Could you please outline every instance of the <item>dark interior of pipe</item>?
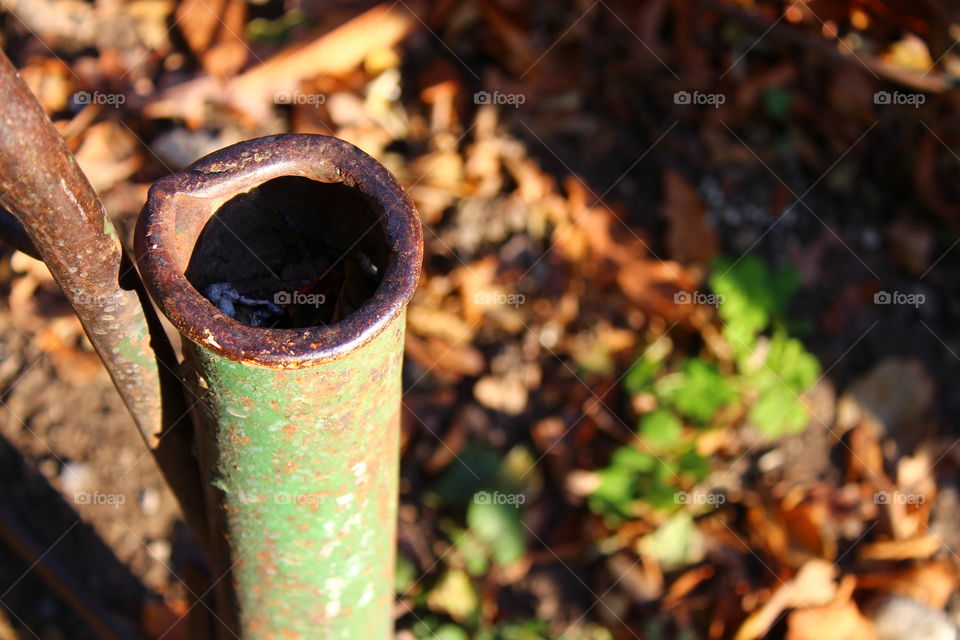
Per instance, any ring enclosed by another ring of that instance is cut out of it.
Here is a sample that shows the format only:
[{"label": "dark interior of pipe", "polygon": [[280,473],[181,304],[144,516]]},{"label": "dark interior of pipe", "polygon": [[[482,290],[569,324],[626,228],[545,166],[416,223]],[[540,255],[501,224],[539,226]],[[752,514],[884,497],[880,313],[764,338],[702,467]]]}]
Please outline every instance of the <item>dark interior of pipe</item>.
[{"label": "dark interior of pipe", "polygon": [[185,274],[191,284],[218,308],[243,324],[263,328],[297,328],[329,325],[345,318],[375,293],[389,260],[389,248],[381,221],[382,213],[354,188],[338,183],[323,183],[294,175],[272,179],[222,205],[206,224],[197,241]]}]

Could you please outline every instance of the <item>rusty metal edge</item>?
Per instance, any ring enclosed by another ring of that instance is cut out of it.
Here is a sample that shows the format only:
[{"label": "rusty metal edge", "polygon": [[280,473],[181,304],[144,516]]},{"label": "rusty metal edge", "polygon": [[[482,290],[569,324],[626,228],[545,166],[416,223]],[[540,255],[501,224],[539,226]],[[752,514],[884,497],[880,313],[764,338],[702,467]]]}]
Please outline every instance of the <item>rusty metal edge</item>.
[{"label": "rusty metal edge", "polygon": [[[423,250],[422,228],[412,201],[389,171],[357,147],[336,138],[310,134],[285,134],[250,140],[210,154],[179,173],[168,176],[154,183],[136,228],[135,250],[144,281],[161,310],[180,332],[195,343],[229,359],[251,365],[277,369],[302,368],[337,359],[372,340],[401,313],[412,296],[419,280]],[[272,179],[287,176],[299,176],[327,183],[341,183],[357,189],[377,211],[392,253],[377,292],[351,315],[334,325],[296,329],[267,329],[245,326],[220,311],[192,286],[186,277],[184,257],[178,253],[178,240],[192,247],[197,238],[177,239],[178,215],[213,217],[219,205]]]}]

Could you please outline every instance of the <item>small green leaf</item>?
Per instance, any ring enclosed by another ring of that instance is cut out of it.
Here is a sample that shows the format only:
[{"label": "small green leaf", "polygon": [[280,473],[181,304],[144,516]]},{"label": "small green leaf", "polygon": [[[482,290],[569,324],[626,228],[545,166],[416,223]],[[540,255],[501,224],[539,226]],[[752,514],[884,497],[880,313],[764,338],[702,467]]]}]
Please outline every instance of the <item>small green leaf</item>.
[{"label": "small green leaf", "polygon": [[654,470],[657,465],[657,459],[651,454],[640,450],[631,446],[625,446],[617,449],[612,456],[609,467],[627,470],[643,472],[650,472]]},{"label": "small green leaf", "polygon": [[643,485],[640,496],[645,502],[654,508],[663,511],[671,511],[677,505],[675,495],[677,490],[674,484],[676,480],[675,470],[669,464],[661,463],[654,474]]},{"label": "small green leaf", "polygon": [[456,619],[461,620],[471,615],[478,606],[478,598],[469,577],[464,571],[450,568],[443,576],[440,581],[430,592],[427,597],[427,604],[433,610],[447,613]]},{"label": "small green leaf", "polygon": [[465,629],[453,624],[447,623],[437,627],[435,631],[428,630],[426,635],[416,635],[417,638],[423,640],[469,640],[469,635]]},{"label": "small green leaf", "polygon": [[515,563],[523,557],[525,549],[522,520],[519,507],[512,504],[488,500],[483,502],[474,501],[469,506],[467,512],[467,522],[472,532],[481,540],[491,548],[493,560],[498,564],[505,566]]},{"label": "small green leaf", "polygon": [[807,425],[810,418],[809,413],[796,394],[786,386],[780,385],[771,387],[764,391],[750,409],[749,420],[760,431],[768,437],[776,439],[786,434],[801,432]]},{"label": "small green leaf", "polygon": [[395,583],[395,589],[398,594],[404,594],[409,590],[416,580],[416,568],[413,562],[403,553],[398,551],[396,558]]},{"label": "small green leaf", "polygon": [[809,353],[799,340],[787,337],[784,333],[776,333],[771,341],[770,348],[765,365],[774,372],[781,381],[796,391],[801,392],[806,391],[816,381],[820,374],[820,366],[816,357]]},{"label": "small green leaf", "polygon": [[681,383],[670,391],[667,400],[683,415],[701,424],[707,423],[720,408],[735,402],[738,396],[736,387],[712,365],[699,358],[686,360],[683,367]]},{"label": "small green leaf", "polygon": [[769,116],[775,119],[782,120],[786,119],[789,113],[792,102],[792,97],[789,91],[780,87],[770,87],[764,92],[763,99],[765,110]]},{"label": "small green leaf", "polygon": [[645,536],[640,540],[639,547],[641,552],[661,562],[668,568],[675,568],[698,561],[702,555],[701,536],[690,514],[685,511],[679,511],[668,519],[653,532]]},{"label": "small green leaf", "polygon": [[608,518],[619,519],[628,518],[635,515],[632,508],[636,498],[638,475],[635,471],[621,467],[611,466],[599,472],[600,481],[598,487],[589,497],[588,504],[593,511]]},{"label": "small green leaf", "polygon": [[709,459],[705,458],[696,452],[696,450],[690,449],[682,454],[678,461],[678,465],[681,472],[690,476],[696,481],[704,480],[711,472],[711,467]]},{"label": "small green leaf", "polygon": [[663,354],[656,353],[652,353],[652,347],[650,351],[631,365],[624,378],[624,387],[631,395],[639,393],[647,389],[655,376],[662,368],[665,362]]},{"label": "small green leaf", "polygon": [[723,258],[715,261],[710,279],[710,286],[720,299],[718,313],[724,324],[723,333],[736,355],[740,356],[752,352],[756,337],[770,326],[773,319],[781,317],[800,280],[793,269],[772,270],[757,256],[749,255],[736,262]]},{"label": "small green leaf", "polygon": [[456,537],[455,535],[454,545],[462,558],[466,568],[469,573],[474,576],[481,576],[485,574],[489,568],[488,553],[488,548],[477,536],[472,530],[461,531]]},{"label": "small green leaf", "polygon": [[475,493],[485,487],[495,484],[500,470],[501,456],[491,449],[478,445],[470,445],[450,464],[442,475],[432,487],[433,492],[443,505],[466,505],[472,500]]},{"label": "small green leaf", "polygon": [[641,419],[639,429],[640,433],[646,442],[655,449],[668,450],[676,446],[681,440],[683,427],[681,422],[672,411],[660,408],[646,415]]}]

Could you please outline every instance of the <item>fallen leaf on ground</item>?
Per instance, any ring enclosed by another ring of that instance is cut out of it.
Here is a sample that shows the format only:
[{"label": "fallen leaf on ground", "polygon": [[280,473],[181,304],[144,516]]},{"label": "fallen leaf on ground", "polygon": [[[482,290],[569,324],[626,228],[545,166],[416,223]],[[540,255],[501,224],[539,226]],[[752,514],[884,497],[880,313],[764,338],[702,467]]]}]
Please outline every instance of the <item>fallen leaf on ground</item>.
[{"label": "fallen leaf on ground", "polygon": [[793,610],[787,617],[788,630],[785,640],[876,640],[877,636],[872,623],[861,614],[855,602],[849,600],[841,604]]},{"label": "fallen leaf on ground", "polygon": [[694,187],[678,172],[668,169],[664,174],[664,203],[661,209],[661,214],[668,222],[667,242],[671,257],[682,262],[691,261],[705,264],[719,252],[719,241],[715,231],[706,223],[706,208]]},{"label": "fallen leaf on ground", "polygon": [[790,608],[823,606],[835,597],[837,590],[835,582],[836,568],[833,564],[824,560],[814,559],[805,563],[791,580],[783,584],[763,606],[748,617],[738,630],[734,640],[755,640],[767,632],[783,611]]}]

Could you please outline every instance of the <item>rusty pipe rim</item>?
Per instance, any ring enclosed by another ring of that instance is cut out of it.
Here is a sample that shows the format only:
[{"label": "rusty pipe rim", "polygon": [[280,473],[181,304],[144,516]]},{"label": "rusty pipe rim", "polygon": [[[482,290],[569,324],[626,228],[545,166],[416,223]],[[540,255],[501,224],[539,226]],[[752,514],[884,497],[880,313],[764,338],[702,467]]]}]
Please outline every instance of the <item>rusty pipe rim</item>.
[{"label": "rusty pipe rim", "polygon": [[[349,143],[333,137],[308,134],[286,134],[245,141],[205,156],[183,171],[158,180],[151,188],[145,207],[139,218],[135,238],[135,251],[144,282],[160,309],[177,329],[190,340],[230,360],[271,368],[300,368],[334,360],[367,343],[402,314],[419,281],[423,249],[422,231],[415,207],[394,176],[376,160]],[[269,329],[246,326],[221,311],[193,286],[186,277],[186,268],[202,229],[224,203],[271,180],[292,175],[326,183],[340,183],[356,189],[375,210],[391,254],[376,292],[345,319],[331,325],[289,329]]]}]

